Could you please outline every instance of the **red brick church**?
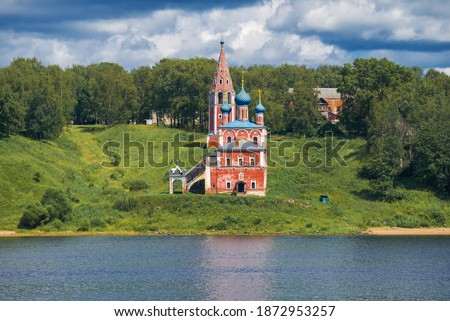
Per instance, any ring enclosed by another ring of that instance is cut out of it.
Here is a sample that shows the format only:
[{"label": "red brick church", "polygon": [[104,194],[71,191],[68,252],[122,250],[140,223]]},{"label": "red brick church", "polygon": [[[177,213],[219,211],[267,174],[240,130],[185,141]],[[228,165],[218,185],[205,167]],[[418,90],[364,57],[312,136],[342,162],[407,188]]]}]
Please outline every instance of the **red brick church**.
[{"label": "red brick church", "polygon": [[241,89],[236,96],[227,63],[224,48],[224,42],[220,41],[221,49],[216,70],[211,85],[209,95],[209,133],[207,137],[208,148],[215,149],[206,156],[204,160],[187,172],[178,166],[170,170],[170,192],[173,193],[173,181],[182,180],[182,193],[188,192],[191,186],[200,180],[204,180],[205,194],[216,194],[265,195],[267,182],[267,128],[264,124],[264,116],[265,110],[260,98],[254,109],[256,122],[249,121],[249,109],[251,98],[244,88],[244,79],[242,79]]}]

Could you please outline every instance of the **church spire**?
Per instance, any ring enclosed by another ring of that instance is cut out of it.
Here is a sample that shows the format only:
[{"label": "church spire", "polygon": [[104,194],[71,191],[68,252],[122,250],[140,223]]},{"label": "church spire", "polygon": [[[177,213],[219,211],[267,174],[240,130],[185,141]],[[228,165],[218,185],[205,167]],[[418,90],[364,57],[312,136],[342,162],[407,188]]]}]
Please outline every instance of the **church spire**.
[{"label": "church spire", "polygon": [[234,121],[236,116],[235,105],[235,91],[234,91],[231,77],[226,58],[224,45],[225,43],[222,39],[220,42],[220,52],[215,73],[214,74],[210,88],[209,96],[209,132],[217,134],[219,126],[223,125],[221,107],[226,101],[229,105],[230,111],[228,115],[228,121],[230,122]]}]

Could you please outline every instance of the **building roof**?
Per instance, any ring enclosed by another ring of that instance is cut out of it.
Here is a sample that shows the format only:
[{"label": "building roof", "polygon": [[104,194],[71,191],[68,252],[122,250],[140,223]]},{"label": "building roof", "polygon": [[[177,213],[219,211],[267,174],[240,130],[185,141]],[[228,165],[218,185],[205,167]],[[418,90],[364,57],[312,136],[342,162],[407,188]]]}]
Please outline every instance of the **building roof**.
[{"label": "building roof", "polygon": [[318,92],[318,97],[324,99],[340,99],[342,98],[340,93],[337,90],[337,88],[317,88]]},{"label": "building roof", "polygon": [[256,124],[256,123],[246,120],[246,121],[235,120],[235,121],[229,123],[225,125],[220,126],[218,127],[225,128],[259,128],[264,127],[266,126],[261,126]]},{"label": "building roof", "polygon": [[251,142],[244,140],[239,140],[235,142],[231,142],[218,148],[219,153],[220,152],[224,151],[229,152],[243,152],[241,151],[248,152],[256,152],[265,150],[261,147]]}]

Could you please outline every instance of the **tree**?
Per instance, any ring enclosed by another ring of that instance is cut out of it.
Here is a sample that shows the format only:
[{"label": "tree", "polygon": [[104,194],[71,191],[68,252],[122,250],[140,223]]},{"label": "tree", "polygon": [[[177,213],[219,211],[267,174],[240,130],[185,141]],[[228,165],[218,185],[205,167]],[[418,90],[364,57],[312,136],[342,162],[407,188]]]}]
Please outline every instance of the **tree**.
[{"label": "tree", "polygon": [[89,65],[87,70],[89,91],[92,103],[95,107],[96,121],[102,123],[110,125],[120,123],[126,123],[136,116],[138,104],[137,97],[137,90],[132,77],[124,68],[117,64],[111,63],[98,63],[100,64]]},{"label": "tree", "polygon": [[303,84],[297,84],[287,103],[285,110],[284,118],[286,129],[289,132],[302,135],[309,137],[316,136],[320,127],[324,124],[325,120],[318,110],[317,97],[312,86],[310,86]]},{"label": "tree", "polygon": [[41,204],[49,209],[50,219],[51,221],[57,218],[64,222],[67,218],[72,209],[71,205],[67,197],[64,192],[58,189],[52,188],[48,188],[45,192],[41,199]]},{"label": "tree", "polygon": [[59,99],[54,89],[45,79],[42,79],[40,88],[36,91],[35,95],[30,103],[28,112],[26,116],[26,132],[27,136],[37,139],[52,139],[57,137],[60,135],[65,124],[62,106],[59,103]]},{"label": "tree", "polygon": [[23,214],[18,225],[19,228],[32,229],[44,224],[48,223],[50,219],[49,214],[46,208],[40,203],[28,205]]},{"label": "tree", "polygon": [[139,105],[137,117],[141,122],[144,119],[152,117],[152,100],[151,96],[152,92],[153,74],[151,67],[146,66],[142,66],[138,68],[131,71],[133,78],[134,83],[137,89],[138,101],[138,105]]},{"label": "tree", "polygon": [[369,132],[369,152],[370,160],[363,170],[366,171],[365,176],[371,178],[371,186],[376,194],[384,198],[392,194],[392,190],[394,187],[394,178],[401,172],[403,155],[404,151],[401,142],[401,118],[397,106],[387,99],[382,101],[376,102],[371,110]]},{"label": "tree", "polygon": [[385,58],[379,60],[374,58],[366,59],[358,58],[351,64],[345,64],[341,71],[342,75],[342,81],[337,90],[342,94],[346,101],[341,121],[348,130],[363,135],[367,135],[369,116],[374,103],[383,99],[389,91],[398,89],[401,85],[411,81],[418,75],[410,68],[403,67],[392,62]]},{"label": "tree", "polygon": [[0,81],[0,137],[7,137],[12,134],[19,133],[24,129],[25,125],[25,114],[26,110],[23,102],[19,99],[18,94],[13,92],[9,84],[5,84]]}]

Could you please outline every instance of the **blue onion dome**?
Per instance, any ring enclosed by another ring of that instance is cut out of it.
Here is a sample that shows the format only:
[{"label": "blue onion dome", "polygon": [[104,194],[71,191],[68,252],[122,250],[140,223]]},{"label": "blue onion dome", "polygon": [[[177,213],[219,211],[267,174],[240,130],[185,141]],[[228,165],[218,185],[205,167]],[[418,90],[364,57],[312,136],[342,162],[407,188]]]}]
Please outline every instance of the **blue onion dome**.
[{"label": "blue onion dome", "polygon": [[245,105],[249,105],[251,101],[249,94],[248,95],[243,87],[242,88],[238,94],[236,95],[235,100],[236,104],[239,106]]},{"label": "blue onion dome", "polygon": [[231,109],[231,108],[228,103],[228,102],[225,101],[224,105],[223,103],[220,109],[222,113],[230,113]]},{"label": "blue onion dome", "polygon": [[265,113],[265,108],[262,104],[260,100],[255,108],[255,110],[256,114]]}]

